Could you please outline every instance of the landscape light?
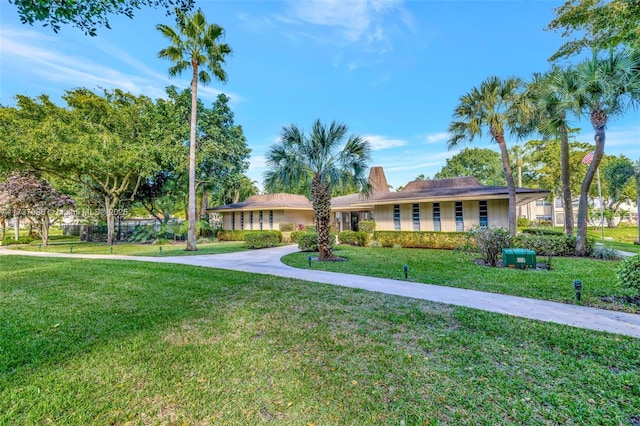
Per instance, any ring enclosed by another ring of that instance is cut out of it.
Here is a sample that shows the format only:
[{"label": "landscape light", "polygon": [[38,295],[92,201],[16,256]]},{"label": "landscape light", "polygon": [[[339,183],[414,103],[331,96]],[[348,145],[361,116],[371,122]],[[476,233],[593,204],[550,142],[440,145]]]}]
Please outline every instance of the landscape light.
[{"label": "landscape light", "polygon": [[311,264],[312,259],[311,255],[308,256],[309,267],[310,269],[312,265]]},{"label": "landscape light", "polygon": [[409,278],[408,277],[408,273],[409,269],[408,265],[405,264],[403,267],[405,279]]},{"label": "landscape light", "polygon": [[583,285],[582,281],[580,280],[575,280],[573,281],[573,285],[575,292],[577,301],[580,302],[581,300],[581,296]]}]

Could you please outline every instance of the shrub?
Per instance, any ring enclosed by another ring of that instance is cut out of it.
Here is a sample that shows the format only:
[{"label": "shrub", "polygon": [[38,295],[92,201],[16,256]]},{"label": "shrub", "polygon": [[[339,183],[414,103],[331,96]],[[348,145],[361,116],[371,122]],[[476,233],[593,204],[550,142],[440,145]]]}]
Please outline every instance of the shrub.
[{"label": "shrub", "polygon": [[4,246],[14,245],[19,244],[28,244],[35,240],[34,239],[28,236],[19,236],[19,237],[18,241],[11,237],[6,237],[4,241],[3,241],[1,245]]},{"label": "shrub", "polygon": [[369,234],[363,231],[351,231],[347,230],[342,232],[338,234],[338,239],[340,243],[355,246],[361,246],[363,247],[368,245],[369,241]]},{"label": "shrub", "polygon": [[521,217],[517,218],[517,227],[520,228],[525,228],[529,226],[530,226],[530,222],[528,218],[524,217]]},{"label": "shrub", "polygon": [[220,241],[244,241],[247,234],[264,232],[266,231],[252,230],[222,230],[217,232],[217,239]]},{"label": "shrub", "polygon": [[631,257],[626,258],[621,264],[617,270],[617,276],[619,280],[623,287],[630,288],[639,292],[640,292],[640,255],[636,255]]},{"label": "shrub", "polygon": [[590,257],[603,260],[620,260],[624,258],[624,256],[620,255],[617,250],[602,246],[599,245],[594,247],[593,251],[590,256]]},{"label": "shrub", "polygon": [[307,232],[303,231],[292,231],[290,234],[291,241],[296,243],[298,242],[297,238],[302,234],[304,234]]},{"label": "shrub", "polygon": [[526,228],[522,230],[523,233],[537,235],[563,235],[565,234],[561,231],[550,228],[546,228],[542,227],[543,228]]},{"label": "shrub", "polygon": [[373,234],[375,231],[375,221],[359,221],[358,223],[358,227],[359,231],[364,232],[368,234]]},{"label": "shrub", "polygon": [[510,232],[506,229],[499,227],[489,227],[473,226],[468,232],[469,235],[474,241],[478,250],[482,256],[485,265],[496,266],[503,249],[511,246],[512,240]]},{"label": "shrub", "polygon": [[465,243],[466,232],[445,232],[423,231],[375,231],[374,238],[383,247],[392,247],[396,245],[400,247],[411,248],[446,249],[456,249]]},{"label": "shrub", "polygon": [[128,240],[130,242],[141,243],[145,243],[153,241],[157,236],[153,226],[141,225],[137,225],[134,229],[131,235]]},{"label": "shrub", "polygon": [[304,227],[304,231],[307,232],[317,232],[317,229],[315,225],[307,225],[305,226]]},{"label": "shrub", "polygon": [[[523,234],[516,237],[513,241],[513,247],[524,248],[534,250],[538,254],[550,256],[575,256],[576,237],[572,236],[567,236],[563,234]],[[587,256],[594,252],[595,240],[588,238],[586,242],[586,250]]]},{"label": "shrub", "polygon": [[277,231],[259,231],[255,232],[251,232],[245,233],[244,238],[246,247],[252,249],[257,249],[261,248],[274,247],[278,245],[282,242],[283,237],[281,232]]},{"label": "shrub", "polygon": [[290,222],[284,222],[279,224],[279,231],[282,232],[289,232],[294,231],[294,224]]},{"label": "shrub", "polygon": [[[314,232],[302,232],[297,237],[298,248],[302,251],[318,251],[318,234]],[[330,234],[329,238],[331,246],[333,247],[335,243],[335,234]]]}]

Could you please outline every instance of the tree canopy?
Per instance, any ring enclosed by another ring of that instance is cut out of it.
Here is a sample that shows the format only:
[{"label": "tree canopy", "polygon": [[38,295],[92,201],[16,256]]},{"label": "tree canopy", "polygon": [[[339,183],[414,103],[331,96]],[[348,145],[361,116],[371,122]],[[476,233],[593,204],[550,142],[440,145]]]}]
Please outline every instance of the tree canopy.
[{"label": "tree canopy", "polygon": [[44,26],[50,26],[56,34],[61,29],[61,25],[69,24],[79,29],[89,36],[96,36],[98,27],[110,28],[109,15],[123,15],[133,19],[135,10],[144,7],[164,7],[169,15],[175,10],[189,11],[193,6],[196,0],[112,0],[108,1],[100,0],[65,1],[57,0],[8,0],[17,7],[21,22],[32,25],[36,22],[42,22]]},{"label": "tree canopy", "polygon": [[576,34],[580,35],[562,45],[558,51],[550,58],[552,60],[577,54],[585,49],[606,50],[622,45],[636,50],[640,49],[640,2],[636,0],[567,0],[564,4],[556,9],[556,18],[548,25],[547,29],[554,30],[562,30],[562,37],[570,37]]},{"label": "tree canopy", "polygon": [[461,152],[446,160],[446,163],[439,172],[434,175],[436,179],[457,177],[462,176],[475,176],[482,184],[489,185],[504,186],[506,182],[504,176],[500,153],[487,148],[465,148]]}]

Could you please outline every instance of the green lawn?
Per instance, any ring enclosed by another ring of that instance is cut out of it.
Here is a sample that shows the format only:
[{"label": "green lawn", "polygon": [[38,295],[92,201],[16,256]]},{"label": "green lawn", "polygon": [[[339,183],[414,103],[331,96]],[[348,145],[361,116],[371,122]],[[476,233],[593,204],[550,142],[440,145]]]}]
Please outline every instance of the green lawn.
[{"label": "green lawn", "polygon": [[225,424],[229,425],[428,424],[637,424],[640,419],[640,340],[410,299],[269,276],[175,265],[99,260],[0,257],[0,424]]},{"label": "green lawn", "polygon": [[136,256],[173,256],[219,254],[242,251],[247,250],[244,242],[227,242],[207,243],[197,244],[198,251],[185,251],[186,243],[166,244],[160,245],[144,244],[122,243],[117,244],[112,247],[105,243],[81,242],[76,241],[60,243],[54,243],[46,247],[41,247],[38,240],[27,245],[22,245],[8,246],[12,249],[19,250],[64,253],[87,254],[112,254]]},{"label": "green lawn", "polygon": [[[335,248],[335,254],[348,260],[344,262],[312,262],[312,269],[386,278],[404,279],[403,265],[409,265],[409,281],[486,291],[547,300],[575,303],[575,295],[572,284],[574,280],[580,279],[584,285],[582,302],[587,305],[634,312],[638,312],[638,306],[621,305],[603,302],[600,297],[626,295],[627,291],[618,285],[615,273],[620,261],[607,261],[585,258],[552,258],[552,270],[524,270],[505,268],[493,268],[477,265],[474,261],[480,255],[455,251],[393,248],[365,248],[342,245]],[[314,254],[298,252],[285,256],[283,262],[296,268],[309,268],[308,256]],[[538,257],[538,262],[546,261],[546,257]]]}]

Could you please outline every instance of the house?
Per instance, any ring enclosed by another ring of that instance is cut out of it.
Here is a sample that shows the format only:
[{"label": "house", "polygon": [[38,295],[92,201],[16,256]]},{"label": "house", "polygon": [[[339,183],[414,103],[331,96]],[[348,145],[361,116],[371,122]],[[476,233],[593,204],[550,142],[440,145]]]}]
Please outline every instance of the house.
[{"label": "house", "polygon": [[[369,195],[353,194],[333,198],[331,204],[332,220],[335,231],[356,230],[359,220],[375,220],[377,230],[427,231],[464,231],[475,225],[508,227],[508,188],[501,186],[484,186],[475,177],[463,177],[409,182],[401,191],[390,192],[382,167],[371,167],[369,179],[371,190]],[[244,202],[217,207],[210,210],[223,214],[223,228],[232,230],[239,229],[279,229],[279,223],[289,222],[299,225],[312,225],[314,221],[313,208],[306,197],[292,194],[268,194],[250,197]],[[549,196],[549,191],[537,189],[516,188],[517,206],[523,206]]]},{"label": "house", "polygon": [[230,230],[279,230],[280,223],[292,223],[296,226],[314,225],[314,212],[311,204],[306,196],[282,193],[249,196],[245,201],[212,208],[210,211],[222,213],[223,221],[223,229]]},{"label": "house", "polygon": [[[376,194],[368,199],[353,203],[351,208],[372,209],[376,224],[376,230],[429,231],[464,231],[475,225],[508,227],[508,187],[483,185],[474,177],[459,177],[409,182],[401,191]],[[525,188],[516,188],[516,205],[525,205],[533,201],[547,197],[550,191]]]},{"label": "house", "polygon": [[373,220],[373,207],[358,208],[353,206],[359,203],[365,202],[371,197],[390,192],[388,183],[382,167],[377,166],[370,168],[370,172],[368,180],[371,187],[369,195],[365,195],[360,193],[346,195],[332,198],[331,203],[332,219],[334,228],[338,233],[347,230],[358,231],[358,222],[361,220]]}]

